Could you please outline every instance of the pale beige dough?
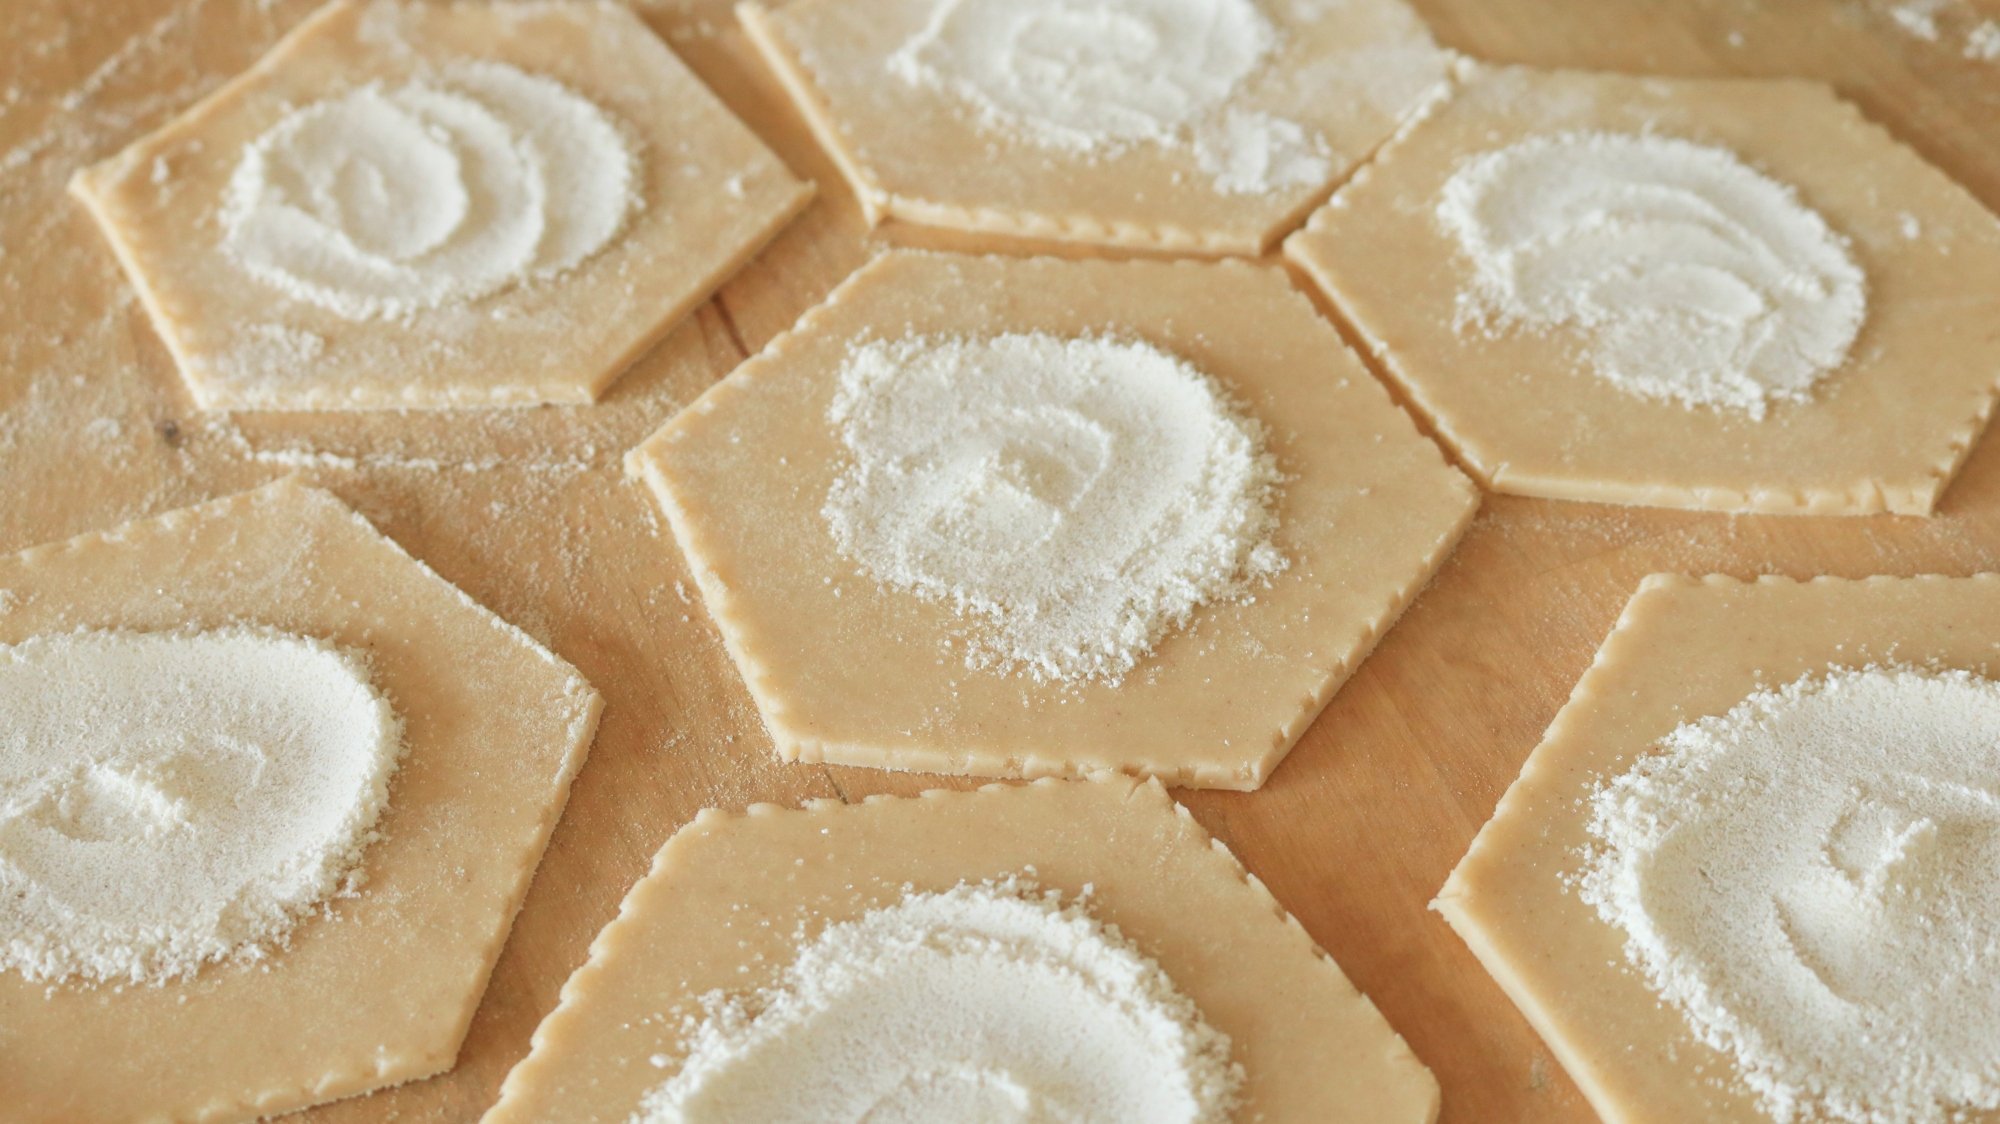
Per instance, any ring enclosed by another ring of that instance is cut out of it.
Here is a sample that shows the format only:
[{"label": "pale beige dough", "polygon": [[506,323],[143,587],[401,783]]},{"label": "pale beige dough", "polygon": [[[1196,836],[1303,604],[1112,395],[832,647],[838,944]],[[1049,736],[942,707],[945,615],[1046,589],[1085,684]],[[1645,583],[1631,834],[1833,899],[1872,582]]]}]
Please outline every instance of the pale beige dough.
[{"label": "pale beige dough", "polygon": [[1116,153],[1082,154],[1041,146],[1011,130],[983,127],[977,115],[948,95],[890,73],[889,58],[924,29],[941,0],[798,0],[782,5],[748,4],[738,9],[750,36],[852,186],[871,222],[892,218],[927,225],[1011,236],[1211,254],[1257,254],[1293,225],[1394,130],[1404,116],[1441,91],[1452,55],[1437,46],[1420,18],[1401,0],[1280,0],[1257,5],[1277,34],[1277,46],[1229,105],[1294,121],[1324,140],[1325,174],[1320,181],[1253,195],[1220,191],[1189,148],[1134,145]]},{"label": "pale beige dough", "polygon": [[[1845,514],[1930,512],[1987,423],[2000,385],[2000,345],[1979,295],[2000,291],[2000,224],[1965,191],[1821,84],[1787,80],[1680,80],[1502,67],[1468,67],[1454,96],[1395,140],[1285,244],[1285,253],[1321,285],[1421,413],[1473,474],[1498,492],[1546,497],[1719,510]],[[1567,330],[1456,331],[1457,299],[1471,269],[1435,216],[1440,190],[1464,159],[1533,137],[1573,131],[1656,134],[1720,147],[1785,185],[1846,239],[1867,280],[1867,315],[1844,364],[1830,371],[1806,403],[1776,402],[1765,418],[1632,396],[1601,380],[1580,360],[1576,337]]]},{"label": "pale beige dough", "polygon": [[[590,403],[636,358],[710,295],[809,202],[811,194],[627,8],[599,3],[412,3],[401,0],[337,0],[304,21],[256,65],[178,118],[76,177],[71,190],[91,208],[137,289],[198,404],[207,409],[386,409]],[[389,85],[468,59],[497,62],[558,81],[614,118],[635,144],[641,202],[605,247],[564,274],[397,319],[355,320],[287,295],[248,273],[225,249],[219,208],[245,147],[296,107],[379,82]]]},{"label": "pale beige dough", "polygon": [[601,700],[570,667],[413,559],[329,493],[283,480],[259,489],[0,559],[0,644],[73,629],[166,630],[251,624],[319,638],[368,655],[374,679],[405,722],[406,756],[393,778],[378,838],[363,854],[359,896],[332,901],[325,916],[306,918],[262,966],[213,963],[185,980],[154,986],[47,986],[0,974],[0,1079],[6,1119],[25,1121],[245,1121],[437,1073],[450,1067],[596,726]]},{"label": "pale beige dough", "polygon": [[[1188,785],[1248,789],[1259,785],[1446,556],[1478,506],[1476,492],[1396,406],[1281,271],[1242,263],[1073,262],[896,252],[883,255],[840,286],[824,303],[652,436],[627,459],[660,500],[709,608],[785,758],[988,776],[1040,776],[1115,769]],[[1204,605],[1118,684],[1038,682],[1023,674],[971,669],[954,641],[965,625],[952,609],[879,584],[838,553],[821,510],[845,456],[827,412],[843,357],[861,337],[988,336],[1009,331],[1142,339],[1206,371],[1262,425],[1282,474],[1273,542],[1290,564],[1247,599]]]},{"label": "pale beige dough", "polygon": [[1036,883],[1075,895],[1089,884],[1092,916],[1119,927],[1232,1042],[1233,1056],[1246,1070],[1239,1120],[1423,1124],[1439,1110],[1436,1082],[1380,1014],[1261,885],[1154,783],[1122,779],[1054,781],[843,804],[826,800],[796,811],[762,803],[739,813],[706,811],[669,841],[593,945],[590,959],[564,986],[561,1004],[536,1030],[533,1051],[509,1075],[484,1124],[623,1122],[683,1056],[679,1024],[706,992],[767,987],[793,957],[796,937],[894,902],[909,888],[935,891],[1032,869]]},{"label": "pale beige dough", "polygon": [[1767,1119],[1734,1075],[1732,1059],[1693,1039],[1682,1016],[1655,996],[1623,954],[1624,936],[1565,886],[1587,844],[1588,797],[1601,782],[1623,773],[1682,722],[1724,713],[1761,687],[1786,684],[1829,667],[1893,663],[1960,668],[1991,677],[2000,670],[2000,574],[1967,578],[1759,579],[1647,577],[1585,675],[1433,903],[1547,1042],[1599,1114],[1611,1124],[1675,1124],[1691,1120],[1750,1123]]}]

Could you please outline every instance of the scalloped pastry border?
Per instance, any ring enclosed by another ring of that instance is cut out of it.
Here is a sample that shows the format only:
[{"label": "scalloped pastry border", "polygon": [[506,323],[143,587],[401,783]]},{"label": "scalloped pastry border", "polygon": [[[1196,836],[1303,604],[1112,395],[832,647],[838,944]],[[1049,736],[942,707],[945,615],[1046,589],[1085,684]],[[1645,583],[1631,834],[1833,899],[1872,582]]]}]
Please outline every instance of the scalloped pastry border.
[{"label": "scalloped pastry border", "polygon": [[577,703],[566,732],[570,742],[552,779],[558,799],[549,800],[517,844],[522,858],[504,902],[504,919],[477,949],[471,977],[480,983],[469,990],[452,1035],[435,1050],[410,1053],[372,1053],[360,1064],[331,1064],[321,1072],[291,1081],[272,1081],[237,1095],[216,1095],[204,1103],[187,1105],[187,1115],[161,1119],[197,1121],[233,1121],[294,1111],[432,1076],[452,1068],[554,829],[565,808],[571,784],[589,753],[603,708],[602,696],[570,665],[524,631],[493,613],[408,551],[332,493],[288,475],[258,487],[19,551],[10,556],[31,574],[35,568],[62,564],[83,555],[175,536],[189,527],[256,514],[260,519],[291,513],[301,520],[328,520],[343,523],[394,553],[429,582],[441,587],[510,642],[524,646],[566,679],[562,692]]},{"label": "scalloped pastry border", "polygon": [[[1978,444],[2000,404],[2000,368],[1957,422],[1938,427],[1942,448],[1920,485],[1884,481],[1863,470],[1863,478],[1845,486],[1727,488],[1598,479],[1588,475],[1519,472],[1498,449],[1464,435],[1463,414],[1446,408],[1404,366],[1400,354],[1351,315],[1321,251],[1306,245],[1308,237],[1323,232],[1350,190],[1367,182],[1383,158],[1388,157],[1462,88],[1489,73],[1512,70],[1560,74],[1612,73],[1579,69],[1505,65],[1461,59],[1454,64],[1448,91],[1411,115],[1302,225],[1282,239],[1281,256],[1310,280],[1347,336],[1357,341],[1381,376],[1449,451],[1455,463],[1491,492],[1525,497],[1746,514],[1843,515],[1890,514],[1928,516]],[[1675,81],[1748,85],[1788,85],[1820,89],[1834,106],[1851,114],[1885,143],[1914,152],[1830,85],[1801,78],[1732,78],[1680,78]]]},{"label": "scalloped pastry border", "polygon": [[[917,772],[1019,779],[1087,777],[1105,773],[1157,778],[1173,786],[1251,791],[1260,787],[1442,566],[1477,515],[1481,503],[1477,488],[1454,470],[1442,450],[1424,437],[1406,411],[1389,401],[1413,439],[1427,442],[1441,469],[1453,471],[1466,496],[1458,518],[1431,545],[1403,583],[1395,587],[1327,666],[1317,670],[1317,689],[1300,699],[1293,715],[1268,732],[1268,745],[1255,759],[1237,767],[1201,765],[1165,766],[1128,751],[1112,761],[1083,763],[1065,757],[1015,756],[960,750],[946,763],[936,753],[816,738],[790,720],[787,703],[771,669],[754,654],[761,646],[750,623],[737,609],[732,575],[715,561],[718,554],[702,528],[704,509],[679,489],[665,466],[663,448],[728,402],[773,363],[787,355],[795,339],[812,330],[888,262],[900,258],[961,258],[969,256],[908,249],[884,250],[848,276],[792,326],[704,392],[625,456],[626,475],[643,480],[662,509],[724,644],[763,717],[781,761],[827,763]],[[1271,267],[1238,260],[1178,260],[1145,263],[1153,268],[1271,271]],[[1119,268],[1123,262],[1042,257],[973,256],[1010,262],[1056,262],[1073,267]],[[1315,321],[1324,322],[1306,295],[1291,285],[1286,291]]]},{"label": "scalloped pastry border", "polygon": [[[817,196],[816,184],[795,177],[771,154],[793,189],[731,253],[698,276],[683,296],[659,311],[656,321],[589,379],[550,379],[489,385],[414,386],[385,372],[332,385],[279,388],[260,393],[233,380],[211,379],[206,356],[192,351],[99,189],[99,180],[128,166],[138,152],[162,137],[190,132],[266,76],[291,64],[293,56],[310,47],[317,28],[382,0],[335,0],[307,15],[248,67],[169,120],[108,157],[77,170],[68,181],[68,191],[91,215],[174,363],[182,384],[203,411],[357,411],[478,408],[529,408],[542,405],[590,405],[647,353],[683,324],[778,236]],[[682,70],[684,78],[708,93],[708,109],[749,130],[688,66],[625,6],[598,0],[575,0],[574,9],[590,17],[629,21],[628,33],[655,38],[658,48]],[[447,0],[446,6],[464,6],[467,0]],[[274,304],[290,303],[290,298],[273,296]]]},{"label": "scalloped pastry border", "polygon": [[1859,578],[1819,576],[1801,580],[1774,574],[1745,579],[1723,574],[1652,573],[1642,579],[1565,702],[1447,878],[1429,906],[1444,919],[1578,1085],[1593,1109],[1607,1121],[1639,1120],[1597,1086],[1595,1075],[1601,1070],[1593,1053],[1578,1050],[1572,1038],[1553,1022],[1554,1006],[1514,974],[1508,957],[1486,941],[1488,923],[1474,904],[1482,895],[1466,889],[1467,868],[1490,861],[1495,825],[1528,815],[1529,791],[1543,788],[1551,771],[1560,768],[1554,747],[1576,742],[1585,731],[1585,713],[1606,694],[1605,682],[1647,650],[1644,636],[1657,616],[1656,605],[1672,593],[1708,590],[1746,591],[1760,588],[1829,589],[1900,585],[1965,585],[2000,599],[2000,571],[1964,575],[1922,574],[1910,576],[1876,575]]},{"label": "scalloped pastry border", "polygon": [[625,933],[639,924],[641,894],[657,881],[671,878],[678,862],[678,849],[700,829],[712,829],[732,822],[773,816],[866,814],[867,807],[910,801],[967,802],[1010,798],[1006,793],[1075,785],[1098,785],[1108,791],[1123,788],[1123,801],[1143,800],[1171,810],[1196,846],[1205,843],[1249,893],[1248,905],[1277,919],[1286,930],[1287,938],[1304,947],[1319,968],[1332,974],[1340,989],[1372,1011],[1397,1049],[1384,1062],[1411,1067],[1430,1083],[1429,1123],[1436,1121],[1440,1108],[1440,1090],[1435,1078],[1369,998],[1349,980],[1333,956],[1318,945],[1303,926],[1221,840],[1213,836],[1154,778],[1101,775],[1082,779],[1043,778],[1020,782],[994,782],[970,790],[932,789],[907,797],[876,793],[853,803],[831,798],[809,799],[795,808],[768,802],[751,803],[739,811],[703,808],[660,847],[647,871],[622,898],[617,914],[593,939],[585,962],[562,984],[557,1005],[533,1031],[528,1054],[510,1070],[486,1119],[498,1118],[532,1081],[537,1054],[559,1042],[589,1018],[587,1008],[610,958],[641,953]]},{"label": "scalloped pastry border", "polygon": [[946,203],[891,189],[857,157],[856,148],[798,52],[785,40],[776,12],[757,0],[744,0],[734,10],[754,49],[778,80],[822,150],[827,153],[854,192],[870,227],[892,218],[917,225],[993,235],[1205,257],[1256,257],[1268,251],[1323,204],[1343,180],[1374,157],[1372,153],[1363,155],[1253,237],[1172,223],[1148,224],[1077,211],[1054,213],[1018,210],[996,205],[972,206]]}]

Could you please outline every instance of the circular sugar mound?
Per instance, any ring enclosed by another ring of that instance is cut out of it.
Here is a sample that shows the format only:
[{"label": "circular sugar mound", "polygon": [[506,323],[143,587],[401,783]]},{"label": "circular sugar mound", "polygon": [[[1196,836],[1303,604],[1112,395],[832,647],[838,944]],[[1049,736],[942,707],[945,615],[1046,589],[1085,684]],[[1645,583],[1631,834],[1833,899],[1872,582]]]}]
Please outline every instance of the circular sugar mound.
[{"label": "circular sugar mound", "polygon": [[623,130],[598,107],[554,80],[493,62],[471,62],[392,88],[374,84],[292,110],[247,147],[227,187],[222,214],[225,251],[251,274],[289,295],[351,319],[393,317],[489,295],[512,285],[561,274],[607,246],[637,204],[637,163]]},{"label": "circular sugar mound", "polygon": [[1172,140],[1183,126],[1222,106],[1259,66],[1275,44],[1276,32],[1252,0],[1099,0],[1085,5],[1068,0],[948,0],[938,5],[929,23],[891,58],[890,69],[907,82],[946,92],[969,105],[988,125],[1019,131],[1037,143],[1082,153],[1136,142]]},{"label": "circular sugar mound", "polygon": [[879,582],[949,604],[968,616],[968,659],[973,666],[1021,669],[1039,679],[1116,681],[1200,605],[1239,595],[1286,564],[1272,541],[1277,470],[1258,424],[1233,410],[1217,383],[1182,360],[1145,343],[1097,338],[1063,339],[1037,332],[972,339],[917,338],[861,344],[846,358],[829,416],[851,458],[831,487],[823,511],[837,548]]},{"label": "circular sugar mound", "polygon": [[83,632],[43,637],[0,649],[0,965],[36,981],[154,981],[181,976],[223,956],[255,956],[285,935],[300,916],[346,886],[380,815],[401,749],[400,722],[358,658],[310,638],[246,629],[199,633]]},{"label": "circular sugar mound", "polygon": [[1828,1119],[1865,1124],[1936,1124],[2000,1107],[2000,709],[2000,684],[1966,673],[1873,668],[1841,670],[1752,695],[1725,714],[1681,726],[1629,771],[1596,791],[1581,896],[1627,937],[1626,953],[1655,989],[1681,1011],[1697,1038],[1733,1056],[1743,1078],[1775,1120]]},{"label": "circular sugar mound", "polygon": [[1147,1121],[1153,1124],[1224,1124],[1236,1101],[1242,1070],[1229,1061],[1229,1039],[1209,1026],[1154,961],[1078,905],[1011,879],[909,896],[850,921],[833,924],[803,946],[776,986],[751,996],[709,996],[703,1016],[689,1021],[680,1070],[644,1098],[632,1124],[678,1124],[754,1120],[778,1124],[930,1124],[937,1121]]},{"label": "circular sugar mound", "polygon": [[1865,317],[1865,279],[1843,240],[1791,188],[1758,172],[1724,149],[1658,136],[1568,133],[1530,139],[1468,159],[1444,186],[1437,215],[1471,263],[1472,275],[1461,297],[1461,322],[1575,329],[1591,370],[1615,387],[1642,397],[1738,410],[1760,419],[1773,401],[1804,401],[1817,381],[1843,363]]}]

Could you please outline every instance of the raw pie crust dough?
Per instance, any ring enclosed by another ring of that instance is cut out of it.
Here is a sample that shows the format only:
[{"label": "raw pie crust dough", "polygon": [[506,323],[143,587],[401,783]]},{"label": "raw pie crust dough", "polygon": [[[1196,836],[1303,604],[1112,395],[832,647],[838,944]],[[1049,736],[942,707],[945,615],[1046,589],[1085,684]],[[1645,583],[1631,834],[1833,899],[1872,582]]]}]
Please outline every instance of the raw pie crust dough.
[{"label": "raw pie crust dough", "polygon": [[1680,1012],[1661,1002],[1624,958],[1622,935],[1561,882],[1582,867],[1579,852],[1588,842],[1589,795],[1600,782],[1623,773],[1684,720],[1724,713],[1761,686],[1778,686],[1838,664],[1900,663],[1960,668],[1988,676],[2000,671],[2000,574],[1967,578],[1759,579],[1657,575],[1646,578],[1592,664],[1434,903],[1557,1055],[1599,1115],[1612,1124],[1676,1124],[1692,1120],[1769,1124],[1735,1076],[1731,1058],[1693,1039]]},{"label": "raw pie crust dough", "polygon": [[382,834],[363,854],[361,895],[331,902],[331,919],[306,917],[261,968],[219,961],[180,983],[131,987],[28,984],[17,972],[0,976],[0,1087],[10,1121],[248,1121],[448,1070],[596,727],[601,699],[569,666],[424,567],[326,491],[283,482],[0,560],[0,644],[73,629],[211,629],[243,621],[322,638],[369,654],[375,681],[404,719],[407,749],[378,827]]},{"label": "raw pie crust dough", "polygon": [[1210,254],[1260,254],[1393,131],[1407,112],[1443,90],[1452,55],[1436,45],[1424,23],[1400,0],[1351,0],[1322,6],[1314,0],[1257,4],[1282,41],[1230,104],[1296,121],[1324,137],[1328,167],[1325,183],[1258,194],[1231,194],[1217,190],[1190,151],[1139,144],[1115,155],[1083,157],[1038,145],[1010,130],[979,128],[977,115],[946,94],[907,82],[887,70],[888,59],[923,29],[941,0],[795,0],[785,5],[743,4],[738,10],[749,36],[854,190],[870,223],[894,218],[924,225],[1012,236]]},{"label": "raw pie crust dough", "polygon": [[[1285,244],[1285,253],[1317,281],[1467,468],[1496,492],[1555,498],[1736,511],[1927,514],[1976,441],[2000,392],[2000,356],[1976,294],[2000,291],[2000,224],[1963,190],[1819,83],[1783,80],[1663,80],[1580,72],[1469,66],[1455,95],[1396,139]],[[1588,130],[1678,137],[1727,149],[1756,169],[1792,186],[1850,245],[1866,277],[1868,311],[1845,364],[1827,373],[1808,404],[1775,403],[1762,424],[1728,410],[1697,410],[1627,394],[1579,365],[1563,333],[1505,329],[1494,337],[1453,331],[1458,295],[1471,270],[1434,215],[1441,187],[1465,158],[1539,135]]]},{"label": "raw pie crust dough", "polygon": [[[1280,271],[1241,263],[1066,262],[897,252],[886,253],[838,287],[829,299],[641,445],[627,461],[657,495],[728,646],[785,759],[991,776],[1043,776],[1116,769],[1201,787],[1256,788],[1446,557],[1477,508],[1477,492],[1413,426]],[[1096,682],[1036,685],[1028,676],[967,668],[961,650],[945,645],[966,623],[949,608],[879,585],[837,553],[821,509],[845,455],[825,414],[851,340],[1043,331],[1063,337],[1108,330],[1143,338],[1212,375],[1268,428],[1266,441],[1286,479],[1279,489],[1275,543],[1290,565],[1243,601],[1209,603],[1170,633],[1115,687]]]},{"label": "raw pie crust dough", "polygon": [[[164,127],[76,177],[71,188],[98,219],[200,406],[209,409],[372,409],[588,403],[753,255],[810,200],[812,188],[794,177],[627,8],[609,4],[457,3],[337,0],[303,22],[253,67]],[[393,87],[423,67],[468,59],[500,62],[556,80],[608,112],[634,140],[641,200],[603,249],[559,277],[514,286],[484,299],[422,311],[405,320],[353,320],[283,293],[251,275],[224,250],[218,212],[244,149],[288,111],[378,81]],[[270,339],[278,329],[321,342],[293,355]]]},{"label": "raw pie crust dough", "polygon": [[1211,1024],[1231,1037],[1233,1057],[1247,1069],[1239,1120],[1421,1124],[1435,1119],[1440,1099],[1435,1081],[1369,1001],[1256,880],[1153,782],[1114,779],[989,786],[975,792],[932,791],[914,799],[876,797],[855,806],[823,800],[798,811],[760,803],[739,814],[707,810],[668,842],[592,947],[590,959],[563,987],[561,1004],[536,1030],[531,1054],[510,1073],[484,1124],[523,1124],[551,1120],[624,1124],[647,1091],[670,1076],[680,1058],[680,1022],[705,992],[767,987],[792,959],[801,922],[812,931],[898,900],[907,886],[923,892],[1033,869],[1037,884],[1073,895],[1092,885],[1091,914],[1118,927],[1162,967]]}]

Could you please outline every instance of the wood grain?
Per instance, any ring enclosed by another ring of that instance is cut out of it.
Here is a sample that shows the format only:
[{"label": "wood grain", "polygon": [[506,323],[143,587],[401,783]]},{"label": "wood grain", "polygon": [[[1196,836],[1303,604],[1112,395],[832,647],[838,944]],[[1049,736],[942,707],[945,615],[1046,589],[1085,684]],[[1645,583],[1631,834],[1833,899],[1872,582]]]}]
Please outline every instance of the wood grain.
[{"label": "wood grain", "polygon": [[[642,490],[620,477],[618,454],[795,318],[880,242],[970,246],[969,240],[892,227],[871,236],[827,163],[745,46],[721,0],[650,3],[641,10],[686,60],[800,172],[821,181],[822,200],[757,261],[591,408],[358,418],[195,413],[108,251],[61,187],[72,169],[116,150],[245,65],[311,7],[297,0],[15,1],[0,49],[0,549],[67,536],[297,471],[337,491],[418,556],[577,665],[608,698],[606,718],[454,1071],[435,1079],[302,1114],[310,1121],[475,1121],[594,935],[666,836],[703,806],[918,790],[961,781],[779,763]],[[1288,904],[1440,1076],[1447,1122],[1584,1121],[1592,1116],[1531,1031],[1426,904],[1560,704],[1640,575],[1657,570],[1849,575],[2000,570],[2000,442],[1985,443],[1931,520],[1725,517],[1492,497],[1456,555],[1260,793],[1184,793],[1184,803]],[[2000,69],[1895,31],[1880,3],[1794,0],[1421,0],[1443,43],[1494,60],[1680,74],[1790,74],[1825,78],[1992,207],[2000,207]]]}]

